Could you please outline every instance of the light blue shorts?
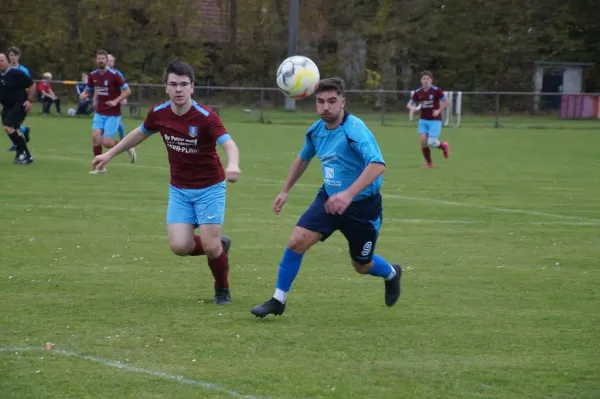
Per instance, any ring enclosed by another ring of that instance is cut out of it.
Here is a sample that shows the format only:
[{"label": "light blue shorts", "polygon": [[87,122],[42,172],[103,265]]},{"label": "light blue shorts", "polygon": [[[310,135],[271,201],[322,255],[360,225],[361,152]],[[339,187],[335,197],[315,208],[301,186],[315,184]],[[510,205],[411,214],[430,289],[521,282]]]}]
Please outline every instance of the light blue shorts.
[{"label": "light blue shorts", "polygon": [[436,120],[427,120],[419,119],[418,126],[418,134],[427,134],[431,138],[439,138],[441,133],[442,125],[442,121]]},{"label": "light blue shorts", "polygon": [[119,125],[121,122],[121,116],[107,116],[96,113],[94,116],[92,123],[92,130],[100,129],[103,130],[103,135],[109,138],[113,139],[116,135],[118,131]]},{"label": "light blue shorts", "polygon": [[226,184],[225,181],[202,189],[181,189],[170,185],[167,215],[167,224],[182,223],[195,225],[210,224],[216,224],[223,225],[225,212],[226,194]]}]

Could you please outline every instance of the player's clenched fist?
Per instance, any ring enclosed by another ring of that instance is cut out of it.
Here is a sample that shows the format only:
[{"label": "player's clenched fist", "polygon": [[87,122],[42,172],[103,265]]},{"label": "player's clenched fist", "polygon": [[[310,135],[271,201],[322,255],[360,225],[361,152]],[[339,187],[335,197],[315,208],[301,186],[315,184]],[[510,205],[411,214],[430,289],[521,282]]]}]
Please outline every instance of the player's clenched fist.
[{"label": "player's clenched fist", "polygon": [[273,210],[276,215],[279,215],[280,212],[287,200],[287,193],[283,193],[278,194],[273,203]]},{"label": "player's clenched fist", "polygon": [[227,181],[232,183],[236,182],[239,178],[241,173],[239,166],[235,165],[230,165],[226,168],[225,172]]}]

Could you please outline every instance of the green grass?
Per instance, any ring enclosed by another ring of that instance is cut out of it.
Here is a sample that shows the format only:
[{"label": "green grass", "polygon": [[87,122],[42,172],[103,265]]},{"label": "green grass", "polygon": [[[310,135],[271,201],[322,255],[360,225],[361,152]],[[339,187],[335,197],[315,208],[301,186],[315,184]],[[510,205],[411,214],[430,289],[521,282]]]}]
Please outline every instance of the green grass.
[{"label": "green grass", "polygon": [[[169,169],[163,143],[157,136],[139,147],[139,162],[131,166],[124,155],[110,163],[108,176],[88,176],[91,159],[89,118],[29,118],[35,164],[15,167],[8,152],[0,163],[2,194],[0,201],[0,348],[43,347],[46,342],[55,343],[55,351],[0,351],[0,398],[227,398],[236,393],[263,398],[600,398],[599,313],[600,184],[598,178],[598,123],[546,122],[543,129],[525,129],[526,121],[510,119],[513,129],[484,129],[487,122],[465,121],[463,128],[443,130],[451,145],[450,160],[434,152],[436,169],[423,170],[414,126],[379,126],[377,116],[368,117],[388,165],[384,181],[384,221],[377,252],[405,267],[403,294],[396,307],[385,308],[382,281],[356,274],[350,266],[345,242],[339,234],[310,251],[292,291],[286,313],[281,318],[255,319],[248,310],[272,295],[278,262],[293,224],[312,199],[321,180],[317,161],[293,191],[282,216],[274,217],[269,208],[303,139],[310,117],[270,113],[271,124],[250,124],[240,112],[226,111],[222,117],[241,149],[243,180],[228,187],[225,233],[234,238],[230,256],[233,304],[224,308],[211,305],[212,279],[204,258],[178,258],[167,250],[165,220]],[[183,376],[199,383],[175,381],[139,369]],[[129,370],[106,366],[101,359],[122,362]],[[230,391],[218,391],[203,383],[215,384]]]}]

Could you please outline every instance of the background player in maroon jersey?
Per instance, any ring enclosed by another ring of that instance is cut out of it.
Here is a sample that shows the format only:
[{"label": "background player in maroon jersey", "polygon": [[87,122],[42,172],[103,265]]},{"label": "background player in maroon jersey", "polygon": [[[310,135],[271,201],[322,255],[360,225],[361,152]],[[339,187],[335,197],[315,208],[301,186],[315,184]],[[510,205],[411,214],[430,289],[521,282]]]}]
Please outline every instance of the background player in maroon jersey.
[{"label": "background player in maroon jersey", "polygon": [[420,117],[418,127],[418,132],[420,136],[420,142],[423,154],[426,161],[425,167],[429,168],[433,167],[431,156],[430,148],[440,148],[443,152],[445,158],[449,157],[449,146],[448,142],[444,142],[440,143],[439,139],[442,127],[442,112],[448,105],[448,101],[443,91],[439,88],[432,85],[433,76],[431,72],[424,70],[421,74],[421,79],[422,87],[414,92],[407,106],[407,108],[413,111],[418,111],[417,105],[421,104],[420,111]]},{"label": "background player in maroon jersey", "polygon": [[[132,93],[122,75],[107,66],[108,58],[107,52],[103,50],[98,50],[96,54],[96,63],[99,68],[89,74],[85,94],[80,95],[80,99],[87,99],[90,91],[94,90],[94,99],[97,99],[96,110],[92,123],[92,131],[93,151],[94,155],[102,154],[102,147],[111,148],[115,146],[118,141],[117,137],[118,129],[121,119],[121,101],[126,98]],[[134,148],[128,151],[132,163],[136,161],[136,156]],[[88,173],[92,174],[107,173],[105,168],[92,170]]]},{"label": "background player in maroon jersey", "polygon": [[[225,304],[230,302],[228,278],[228,251],[231,240],[221,236],[225,210],[226,179],[231,182],[237,181],[240,175],[238,148],[222,124],[219,118],[212,110],[193,101],[191,97],[194,89],[194,71],[190,65],[181,61],[173,61],[165,69],[164,80],[170,100],[151,108],[143,124],[135,129],[113,148],[104,154],[95,157],[92,164],[94,169],[101,169],[115,156],[143,142],[153,133],[160,132],[167,149],[171,175],[167,218],[169,247],[173,253],[182,256],[207,255],[208,263],[215,280],[215,304]],[[228,158],[228,165],[224,171],[216,150],[217,143],[222,146]],[[199,226],[199,235],[194,235],[194,229]]]}]

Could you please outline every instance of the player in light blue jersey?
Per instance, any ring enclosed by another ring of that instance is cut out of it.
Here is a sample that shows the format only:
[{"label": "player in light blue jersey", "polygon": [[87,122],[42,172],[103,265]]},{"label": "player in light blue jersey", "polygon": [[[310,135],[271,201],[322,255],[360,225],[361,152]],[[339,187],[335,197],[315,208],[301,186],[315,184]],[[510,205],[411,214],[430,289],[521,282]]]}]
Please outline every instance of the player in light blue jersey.
[{"label": "player in light blue jersey", "polygon": [[270,314],[280,315],[284,312],[287,295],[298,273],[305,252],[319,241],[324,241],[338,229],[347,238],[352,265],[358,273],[381,277],[385,282],[385,302],[388,307],[394,305],[400,296],[402,268],[398,265],[392,265],[374,252],[382,220],[382,199],[380,193],[385,163],[375,138],[362,120],[345,112],[344,83],[339,77],[321,80],[316,91],[317,111],[321,119],[310,127],[306,133],[304,146],[293,164],[282,189],[273,204],[274,214],[279,214],[287,199],[288,193],[307,168],[312,158],[317,155],[321,163],[324,181],[314,201],[300,218],[288,242],[279,266],[275,293],[271,299],[251,309],[251,313],[258,317],[264,317]]},{"label": "player in light blue jersey", "polygon": [[[19,69],[24,72],[27,76],[31,77],[29,70],[24,66],[19,63],[21,52],[18,47],[12,46],[7,51],[9,59],[10,67]],[[19,129],[25,140],[27,144],[30,140],[30,133],[31,129],[29,127],[22,125]],[[14,144],[7,151],[16,151],[16,147]]]},{"label": "player in light blue jersey", "polygon": [[[94,111],[93,100],[89,98],[89,92],[86,92],[87,83],[88,79],[88,74],[84,72],[81,75],[80,81],[76,84],[76,88],[77,96],[79,100],[75,115],[89,115]],[[92,92],[92,96],[95,94],[90,90]]]},{"label": "player in light blue jersey", "polygon": [[[18,69],[24,72],[27,76],[31,77],[31,75],[29,71],[25,66],[18,64],[16,67]],[[11,67],[15,67],[16,66],[11,65]]]},{"label": "player in light blue jersey", "polygon": [[[116,59],[114,55],[110,54],[108,54],[108,61],[107,63],[108,67],[116,71],[123,79],[125,82],[125,78],[123,74],[120,70],[116,69],[115,64]],[[122,117],[119,123],[118,130],[118,134],[121,140],[124,138],[125,133],[125,127],[123,121]],[[123,105],[127,104],[127,99],[125,99],[121,101],[122,106]]]}]

